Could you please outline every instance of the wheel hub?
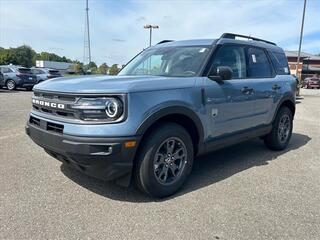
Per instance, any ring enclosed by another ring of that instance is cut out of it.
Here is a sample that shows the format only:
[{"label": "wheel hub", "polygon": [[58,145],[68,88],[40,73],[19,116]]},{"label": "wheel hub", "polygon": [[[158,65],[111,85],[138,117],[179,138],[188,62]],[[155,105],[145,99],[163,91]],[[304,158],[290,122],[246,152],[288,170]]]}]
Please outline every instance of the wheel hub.
[{"label": "wheel hub", "polygon": [[166,185],[171,184],[179,179],[184,169],[186,162],[187,157],[187,153],[186,146],[180,138],[175,137],[171,137],[162,142],[155,155],[154,162],[154,173],[159,183]]}]

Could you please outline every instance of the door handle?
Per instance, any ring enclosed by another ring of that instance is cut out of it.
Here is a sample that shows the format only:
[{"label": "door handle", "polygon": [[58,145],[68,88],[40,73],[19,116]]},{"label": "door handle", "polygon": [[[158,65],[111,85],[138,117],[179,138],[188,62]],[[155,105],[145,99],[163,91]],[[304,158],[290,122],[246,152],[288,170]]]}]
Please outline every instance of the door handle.
[{"label": "door handle", "polygon": [[247,95],[252,93],[253,92],[253,88],[243,87],[241,90],[241,91],[243,94],[247,94]]},{"label": "door handle", "polygon": [[272,89],[274,90],[278,90],[282,87],[276,84],[272,86]]}]

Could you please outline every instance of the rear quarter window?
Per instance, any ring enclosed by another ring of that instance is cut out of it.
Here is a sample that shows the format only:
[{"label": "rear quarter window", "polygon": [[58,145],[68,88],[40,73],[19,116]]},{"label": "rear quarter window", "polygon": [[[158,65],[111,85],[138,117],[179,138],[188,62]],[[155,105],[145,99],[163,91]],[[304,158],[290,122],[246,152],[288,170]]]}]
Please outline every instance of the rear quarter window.
[{"label": "rear quarter window", "polygon": [[269,53],[272,63],[273,64],[277,74],[280,75],[289,75],[290,73],[288,65],[288,62],[286,57],[284,53],[281,53],[269,51],[268,53]]}]

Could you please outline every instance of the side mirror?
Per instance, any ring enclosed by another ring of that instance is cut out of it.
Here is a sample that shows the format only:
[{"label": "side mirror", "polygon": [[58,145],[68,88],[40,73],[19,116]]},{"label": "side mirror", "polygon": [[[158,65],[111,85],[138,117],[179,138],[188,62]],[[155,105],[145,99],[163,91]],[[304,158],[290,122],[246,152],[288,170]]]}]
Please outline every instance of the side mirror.
[{"label": "side mirror", "polygon": [[209,76],[210,79],[217,80],[228,80],[232,79],[233,72],[231,68],[227,66],[219,66],[213,71],[212,72]]}]

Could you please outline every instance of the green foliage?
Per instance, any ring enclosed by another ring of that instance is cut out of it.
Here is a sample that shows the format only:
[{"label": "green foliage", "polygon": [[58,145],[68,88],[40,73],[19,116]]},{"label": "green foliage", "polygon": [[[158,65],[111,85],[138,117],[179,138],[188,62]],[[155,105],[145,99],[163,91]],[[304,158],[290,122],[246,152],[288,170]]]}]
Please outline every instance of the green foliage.
[{"label": "green foliage", "polygon": [[66,56],[61,57],[53,53],[44,52],[38,53],[37,53],[30,47],[26,45],[22,45],[22,46],[15,48],[10,48],[6,49],[4,48],[0,48],[0,65],[5,65],[10,64],[19,65],[27,67],[35,66],[36,59],[37,60],[45,60],[61,62],[72,62],[71,60],[65,57]]},{"label": "green foliage", "polygon": [[86,73],[89,74],[96,74],[97,72],[97,66],[95,62],[90,62],[90,63],[86,65],[85,64],[83,68]]},{"label": "green foliage", "polygon": [[24,45],[19,47],[6,49],[2,48],[0,50],[0,65],[10,64],[21,65],[26,67],[30,67],[33,65],[34,61],[34,57],[36,53],[31,47]]},{"label": "green foliage", "polygon": [[98,69],[98,73],[101,74],[107,74],[108,72],[109,67],[106,63],[102,63],[99,67]]},{"label": "green foliage", "polygon": [[109,75],[117,75],[120,69],[119,69],[117,64],[113,64],[109,70]]},{"label": "green foliage", "polygon": [[74,64],[73,69],[74,73],[78,74],[82,74],[84,72],[83,68],[83,64],[79,62],[78,62]]},{"label": "green foliage", "polygon": [[69,59],[65,57],[66,56],[60,57],[59,55],[52,53],[46,52],[42,52],[37,54],[36,55],[36,59],[39,60],[50,61],[63,62],[67,62],[71,63],[73,61]]}]

